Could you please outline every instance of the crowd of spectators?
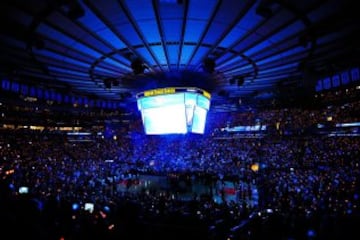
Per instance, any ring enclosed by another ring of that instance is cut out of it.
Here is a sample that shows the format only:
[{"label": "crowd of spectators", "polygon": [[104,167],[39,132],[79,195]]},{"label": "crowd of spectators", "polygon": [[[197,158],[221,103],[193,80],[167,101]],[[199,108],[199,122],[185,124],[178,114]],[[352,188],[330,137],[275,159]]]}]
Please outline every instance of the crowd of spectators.
[{"label": "crowd of spectators", "polygon": [[[183,239],[190,236],[202,239],[262,239],[266,236],[276,239],[347,239],[360,237],[355,222],[360,220],[359,202],[360,186],[360,138],[353,136],[332,137],[328,135],[312,134],[306,131],[309,127],[325,121],[342,122],[359,121],[358,110],[359,102],[355,101],[316,109],[270,109],[266,111],[217,115],[220,124],[214,124],[208,133],[203,135],[192,134],[187,135],[147,136],[141,133],[138,121],[129,127],[129,132],[117,132],[115,128],[110,136],[94,134],[85,141],[75,141],[64,134],[57,132],[3,129],[0,135],[0,208],[4,237],[7,233],[11,239],[24,235],[36,239],[132,239],[136,238],[165,239]],[[195,181],[202,181],[209,189],[208,194],[195,195],[186,201],[181,199],[175,185],[173,189],[143,188],[136,192],[130,191],[132,180],[137,180],[141,175],[164,176],[169,180],[185,178],[190,186]],[[228,134],[221,138],[213,133],[222,126],[250,125],[260,122],[269,128],[263,137],[245,138]],[[233,181],[240,198],[235,201],[214,202],[213,193],[216,189],[215,183],[224,180]],[[119,184],[125,180],[130,183],[125,190],[119,188]],[[94,204],[94,209],[86,208],[86,203]],[[215,116],[210,116],[210,124],[215,121]],[[253,195],[256,189],[258,196]]]}]

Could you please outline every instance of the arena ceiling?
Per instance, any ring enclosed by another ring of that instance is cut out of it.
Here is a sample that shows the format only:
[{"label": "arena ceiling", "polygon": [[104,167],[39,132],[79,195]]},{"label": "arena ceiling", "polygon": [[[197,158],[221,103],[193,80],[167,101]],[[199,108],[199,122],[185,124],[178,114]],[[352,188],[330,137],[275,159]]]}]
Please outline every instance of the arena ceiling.
[{"label": "arena ceiling", "polygon": [[212,93],[212,109],[231,111],[243,100],[249,102],[256,99],[272,99],[279,91],[279,86],[286,86],[293,89],[311,89],[318,77],[359,63],[359,31],[360,27],[357,9],[351,1],[329,0],[265,0],[259,1],[247,0],[86,0],[1,0],[0,62],[1,77],[14,79],[31,84],[101,99],[118,100],[127,104],[134,102],[136,93],[152,88],[165,87],[200,87]]}]

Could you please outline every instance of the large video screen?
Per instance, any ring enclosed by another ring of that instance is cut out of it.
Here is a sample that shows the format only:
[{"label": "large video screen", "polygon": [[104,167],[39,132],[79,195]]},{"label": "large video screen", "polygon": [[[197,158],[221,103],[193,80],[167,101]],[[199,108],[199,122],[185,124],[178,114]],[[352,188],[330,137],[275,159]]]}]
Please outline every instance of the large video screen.
[{"label": "large video screen", "polygon": [[210,95],[207,93],[204,94],[201,90],[190,88],[167,88],[165,89],[157,89],[142,93],[137,96],[137,102],[139,111],[141,111],[144,132],[149,135],[176,134],[184,134],[188,132],[203,134],[205,130],[207,113],[210,107]]},{"label": "large video screen", "polygon": [[206,120],[207,114],[207,110],[203,108],[199,107],[195,107],[194,112],[192,124],[192,132],[195,133],[203,134],[205,129]]},{"label": "large video screen", "polygon": [[160,107],[150,108],[142,110],[142,114],[143,122],[145,127],[144,129],[146,134],[168,134],[172,133],[177,134],[186,133],[187,129],[185,113],[185,106],[177,104],[178,105],[171,105]]}]

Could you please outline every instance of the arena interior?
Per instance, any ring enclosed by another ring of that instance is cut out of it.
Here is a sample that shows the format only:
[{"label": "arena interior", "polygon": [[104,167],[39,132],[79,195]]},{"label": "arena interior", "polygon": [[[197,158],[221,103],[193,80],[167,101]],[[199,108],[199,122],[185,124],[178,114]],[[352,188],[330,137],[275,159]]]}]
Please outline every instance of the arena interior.
[{"label": "arena interior", "polygon": [[6,0],[1,2],[0,63],[0,239],[74,240],[163,239],[255,240],[271,239],[286,240],[317,240],[360,239],[360,138],[359,21],[352,1],[232,0],[107,0],[103,1],[87,0]]}]

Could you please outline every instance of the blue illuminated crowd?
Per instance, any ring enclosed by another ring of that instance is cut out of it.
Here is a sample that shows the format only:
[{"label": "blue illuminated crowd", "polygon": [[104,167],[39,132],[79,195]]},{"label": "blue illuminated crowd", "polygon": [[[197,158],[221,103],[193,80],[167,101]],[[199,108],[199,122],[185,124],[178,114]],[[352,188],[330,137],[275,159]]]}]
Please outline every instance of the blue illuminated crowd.
[{"label": "blue illuminated crowd", "polygon": [[[144,136],[139,128],[141,124],[133,122],[128,133],[113,131],[116,138],[94,134],[89,141],[70,141],[66,135],[57,132],[5,129],[1,130],[0,139],[1,214],[3,231],[12,239],[25,235],[29,238],[40,239],[183,239],[190,236],[206,239],[263,239],[268,236],[277,239],[354,239],[360,236],[355,222],[359,220],[360,168],[360,137],[348,135],[334,136],[309,132],[313,126],[325,122],[359,122],[359,101],[323,107],[319,110],[306,110],[294,108],[269,109],[258,112],[216,114],[208,117],[212,128],[206,135]],[[211,191],[183,200],[177,192],[168,189],[144,188],[139,191],[130,191],[131,185],[143,175],[163,176],[167,179],[187,179],[190,186],[194,180],[203,182]],[[235,201],[214,201],[212,190],[218,180],[226,180],[234,182],[240,197]],[[248,125],[253,124],[259,120],[267,127],[267,134],[260,136],[230,134],[221,130],[224,126]],[[85,203],[94,203],[93,211],[84,210]],[[255,187],[258,192],[258,201],[254,202],[253,191]],[[19,187],[28,187],[28,193],[19,193]],[[125,179],[129,185],[123,189],[118,187]]]}]

